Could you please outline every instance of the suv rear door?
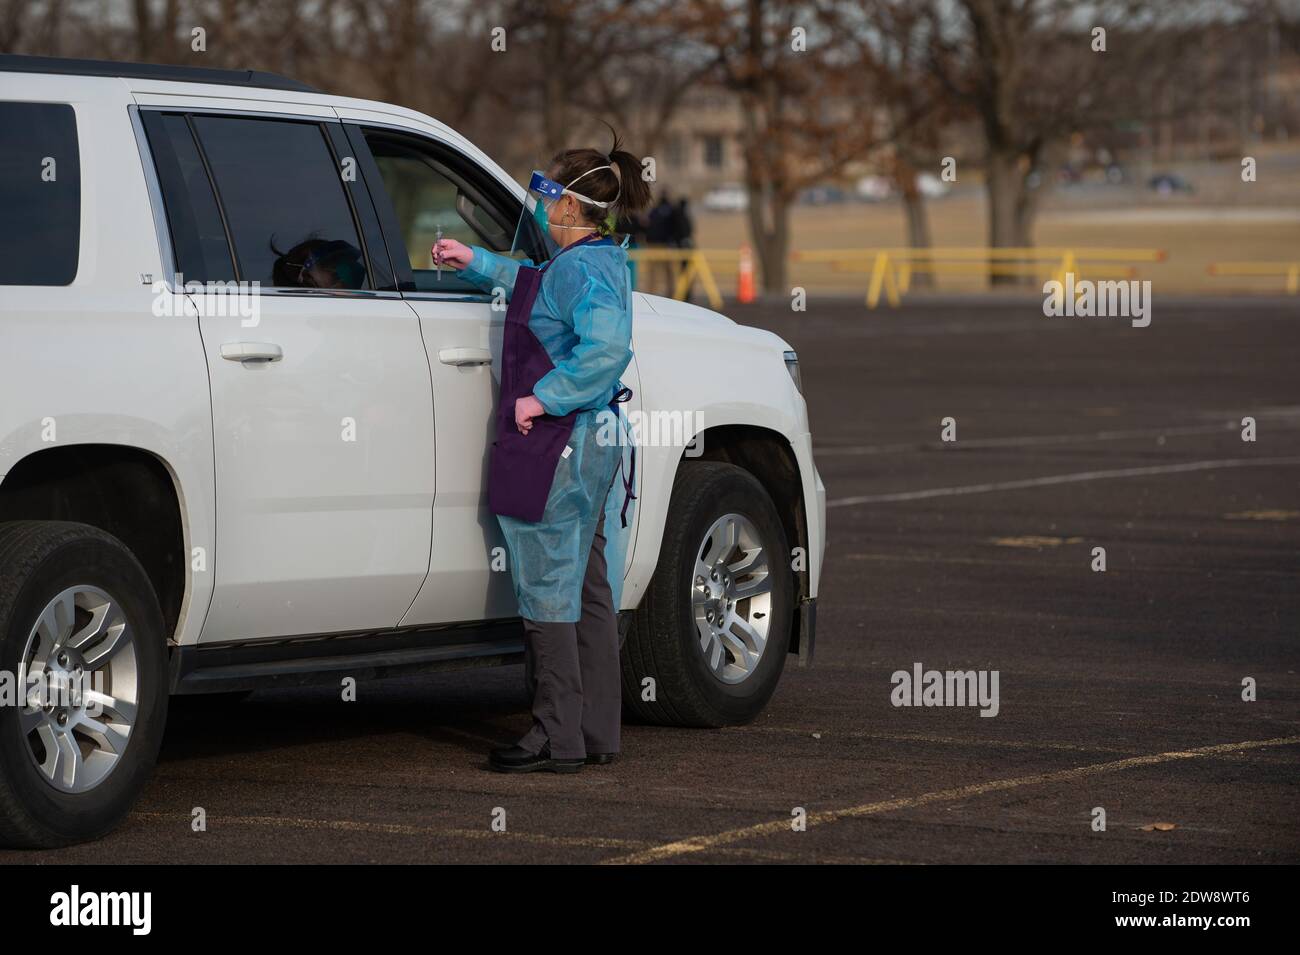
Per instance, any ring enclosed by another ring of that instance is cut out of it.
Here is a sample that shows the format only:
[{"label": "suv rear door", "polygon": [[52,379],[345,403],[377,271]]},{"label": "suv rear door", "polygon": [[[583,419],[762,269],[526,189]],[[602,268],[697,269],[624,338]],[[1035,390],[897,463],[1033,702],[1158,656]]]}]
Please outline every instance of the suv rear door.
[{"label": "suv rear door", "polygon": [[141,109],[166,209],[169,239],[185,281],[261,283],[242,304],[207,285],[187,296],[198,308],[211,385],[216,474],[215,590],[201,639],[205,643],[396,627],[411,604],[428,570],[435,469],[430,376],[418,320],[400,296],[368,194],[356,175],[339,122],[317,116],[249,115],[182,109]]}]

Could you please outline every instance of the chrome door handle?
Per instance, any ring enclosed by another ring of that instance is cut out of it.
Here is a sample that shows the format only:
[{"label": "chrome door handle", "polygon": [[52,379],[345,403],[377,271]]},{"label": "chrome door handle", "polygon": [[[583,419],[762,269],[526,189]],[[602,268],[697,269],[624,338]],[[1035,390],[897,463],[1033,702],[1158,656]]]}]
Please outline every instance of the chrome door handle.
[{"label": "chrome door handle", "polygon": [[438,358],[441,363],[458,366],[466,366],[492,364],[492,354],[490,349],[473,347],[451,347],[441,349],[438,353]]},{"label": "chrome door handle", "polygon": [[233,342],[222,344],[220,348],[221,357],[226,360],[244,363],[272,362],[279,361],[283,358],[283,352],[280,346],[272,343],[248,342]]}]

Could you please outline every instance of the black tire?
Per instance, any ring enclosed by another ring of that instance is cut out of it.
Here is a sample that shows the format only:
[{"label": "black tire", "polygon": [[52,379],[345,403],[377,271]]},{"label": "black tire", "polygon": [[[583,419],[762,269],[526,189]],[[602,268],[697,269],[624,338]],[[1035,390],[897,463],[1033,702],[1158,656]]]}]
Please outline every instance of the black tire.
[{"label": "black tire", "polygon": [[[753,720],[763,709],[777,686],[787,656],[792,623],[794,582],[786,536],[774,504],[762,485],[748,471],[720,462],[687,461],[679,468],[674,484],[661,552],[654,576],[629,631],[621,656],[624,714],[635,720],[661,725],[711,727],[742,724]],[[713,675],[701,650],[691,606],[692,581],[698,550],[714,521],[728,513],[740,513],[754,524],[768,553],[772,585],[771,618],[766,646],[753,672],[740,683],[725,683]],[[642,700],[644,678],[654,678],[655,700]]]},{"label": "black tire", "polygon": [[0,706],[0,845],[13,848],[51,848],[100,838],[120,823],[148,781],[161,744],[167,712],[167,659],[163,617],[151,582],[137,559],[116,537],[91,526],[71,522],[23,521],[0,524],[0,667],[11,674],[19,673],[20,658],[37,617],[52,599],[68,588],[89,584],[114,598],[132,628],[138,696],[134,726],[113,770],[93,788],[77,793],[59,791],[42,776],[32,757],[31,746],[19,728],[21,706]]}]

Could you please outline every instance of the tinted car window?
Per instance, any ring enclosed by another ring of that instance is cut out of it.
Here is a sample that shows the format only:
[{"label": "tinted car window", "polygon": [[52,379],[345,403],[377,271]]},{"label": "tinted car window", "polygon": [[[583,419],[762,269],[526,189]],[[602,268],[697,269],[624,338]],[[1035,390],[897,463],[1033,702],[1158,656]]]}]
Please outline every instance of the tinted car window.
[{"label": "tinted car window", "polygon": [[183,115],[146,112],[142,116],[162,191],[177,268],[185,281],[211,282],[235,280],[235,274],[230,248],[208,177],[186,119]]},{"label": "tinted car window", "polygon": [[233,242],[240,279],[270,286],[356,289],[371,287],[366,261],[339,171],[319,124],[226,117],[194,116],[192,120],[209,165]]},{"label": "tinted car window", "polygon": [[79,256],[81,192],[78,142],[74,110],[70,105],[0,102],[0,241],[0,285],[69,285],[76,276]]}]

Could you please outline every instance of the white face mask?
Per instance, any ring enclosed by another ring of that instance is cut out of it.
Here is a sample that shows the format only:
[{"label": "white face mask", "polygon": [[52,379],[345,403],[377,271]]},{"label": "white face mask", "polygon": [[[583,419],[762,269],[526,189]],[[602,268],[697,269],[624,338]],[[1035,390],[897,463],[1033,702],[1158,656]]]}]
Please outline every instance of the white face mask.
[{"label": "white face mask", "polygon": [[571,225],[560,224],[554,217],[552,213],[552,207],[541,200],[537,200],[542,203],[545,214],[546,228],[551,229],[573,231],[596,231],[598,227],[593,226]]}]

